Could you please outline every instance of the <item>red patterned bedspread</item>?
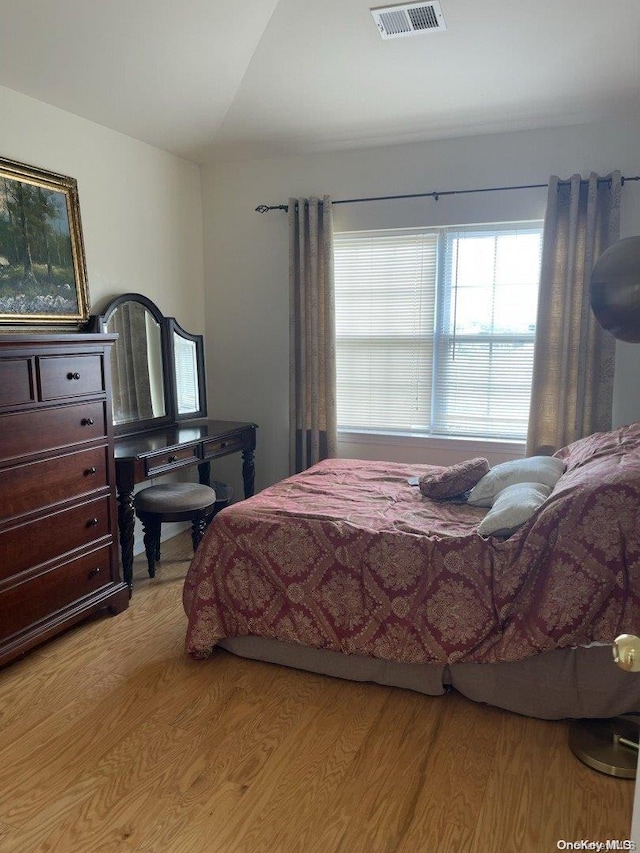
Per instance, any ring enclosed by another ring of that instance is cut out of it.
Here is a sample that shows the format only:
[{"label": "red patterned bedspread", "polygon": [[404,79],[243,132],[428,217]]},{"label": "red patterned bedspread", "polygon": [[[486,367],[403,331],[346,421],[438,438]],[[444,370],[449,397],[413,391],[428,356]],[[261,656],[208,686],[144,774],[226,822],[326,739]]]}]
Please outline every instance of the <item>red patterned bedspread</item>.
[{"label": "red patterned bedspread", "polygon": [[188,619],[186,646],[192,656],[206,657],[221,638],[255,635],[326,649],[408,663],[518,661],[543,651],[597,641],[610,642],[619,632],[640,632],[640,423],[584,439],[558,452],[568,467],[544,505],[512,537],[482,539],[475,530],[486,509],[430,501],[406,481],[430,466],[347,460],[327,460],[219,513],[211,524],[190,567],[184,586],[184,604]]}]

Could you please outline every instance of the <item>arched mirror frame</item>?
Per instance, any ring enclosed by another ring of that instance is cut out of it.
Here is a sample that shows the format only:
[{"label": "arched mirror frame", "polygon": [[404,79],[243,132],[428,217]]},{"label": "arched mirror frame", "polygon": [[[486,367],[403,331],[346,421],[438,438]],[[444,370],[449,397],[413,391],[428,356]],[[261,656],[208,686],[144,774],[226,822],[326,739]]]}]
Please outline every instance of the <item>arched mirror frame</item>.
[{"label": "arched mirror frame", "polygon": [[[143,306],[159,324],[165,412],[162,416],[129,421],[124,423],[114,423],[114,432],[117,436],[134,434],[164,427],[169,424],[194,419],[207,417],[206,387],[204,359],[204,343],[202,335],[192,334],[183,329],[174,317],[165,317],[156,304],[146,296],[136,293],[125,293],[116,297],[105,306],[103,313],[91,318],[91,326],[95,331],[108,332],[108,322],[117,308],[128,302],[134,302]],[[195,383],[198,390],[198,408],[193,411],[180,414],[178,410],[175,367],[174,333],[195,344],[195,364],[197,372]]]}]

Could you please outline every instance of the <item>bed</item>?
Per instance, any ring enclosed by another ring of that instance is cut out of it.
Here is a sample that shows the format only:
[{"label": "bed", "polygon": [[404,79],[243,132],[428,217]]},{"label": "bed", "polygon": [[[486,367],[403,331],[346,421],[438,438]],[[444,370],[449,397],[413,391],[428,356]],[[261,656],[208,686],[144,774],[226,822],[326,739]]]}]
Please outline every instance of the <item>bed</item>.
[{"label": "bed", "polygon": [[471,699],[543,719],[606,717],[640,711],[640,677],[623,671],[612,663],[611,643],[618,634],[640,632],[640,423],[579,440],[554,454],[563,472],[542,504],[511,535],[479,535],[478,528],[491,510],[460,501],[427,499],[412,482],[433,472],[433,466],[339,459],[326,460],[220,512],[211,523],[186,575],[183,598],[188,621],[186,648],[191,657],[207,658],[217,645],[239,655],[341,677],[393,685],[437,696],[454,688]]}]

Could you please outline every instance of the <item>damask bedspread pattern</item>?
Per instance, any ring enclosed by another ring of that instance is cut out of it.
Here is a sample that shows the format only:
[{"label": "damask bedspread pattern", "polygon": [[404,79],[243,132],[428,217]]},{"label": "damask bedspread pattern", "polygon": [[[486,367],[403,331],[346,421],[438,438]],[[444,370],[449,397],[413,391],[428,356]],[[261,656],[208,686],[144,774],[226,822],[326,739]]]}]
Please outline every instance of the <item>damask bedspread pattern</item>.
[{"label": "damask bedspread pattern", "polygon": [[256,635],[310,646],[406,663],[489,662],[521,660],[545,650],[611,640],[621,631],[640,631],[640,426],[604,435],[594,452],[585,454],[581,442],[562,451],[567,468],[550,497],[529,522],[508,539],[482,539],[475,531],[486,510],[428,500],[406,479],[428,470],[428,466],[347,460],[327,460],[219,513],[198,549],[185,581],[184,604],[188,619],[186,650],[195,657],[206,657],[219,640],[232,636]]}]

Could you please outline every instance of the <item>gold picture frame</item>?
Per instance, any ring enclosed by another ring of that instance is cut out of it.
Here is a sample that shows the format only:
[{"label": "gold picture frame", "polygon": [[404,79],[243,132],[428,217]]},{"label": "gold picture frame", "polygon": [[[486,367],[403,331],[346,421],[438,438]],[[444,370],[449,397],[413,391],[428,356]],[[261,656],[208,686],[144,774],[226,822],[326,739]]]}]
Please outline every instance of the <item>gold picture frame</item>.
[{"label": "gold picture frame", "polygon": [[80,325],[88,321],[89,307],[86,266],[76,179],[0,157],[0,325]]}]

